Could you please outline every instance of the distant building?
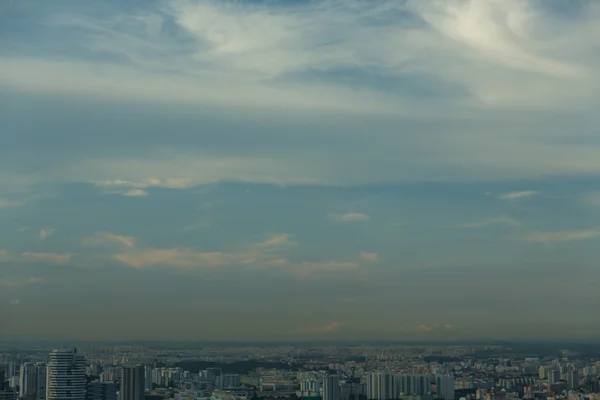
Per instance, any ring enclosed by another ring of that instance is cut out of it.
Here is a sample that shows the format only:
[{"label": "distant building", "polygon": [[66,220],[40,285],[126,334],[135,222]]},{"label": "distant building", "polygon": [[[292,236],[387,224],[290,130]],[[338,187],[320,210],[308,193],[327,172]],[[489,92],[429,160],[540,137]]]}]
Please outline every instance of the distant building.
[{"label": "distant building", "polygon": [[120,400],[144,400],[145,382],[145,370],[143,366],[137,366],[133,367],[123,367],[119,393]]},{"label": "distant building", "polygon": [[85,370],[85,361],[84,357],[78,354],[76,349],[66,349],[64,350],[55,350],[50,353],[49,360],[47,366],[46,389],[46,400],[85,400],[85,389],[86,385]]},{"label": "distant building", "polygon": [[445,400],[454,400],[455,391],[454,382],[454,375],[437,375],[436,378],[436,393],[438,398],[442,398]]},{"label": "distant building", "polygon": [[323,385],[323,391],[322,400],[340,400],[340,381],[339,376],[335,375],[329,375],[324,378]]},{"label": "distant building", "polygon": [[151,391],[153,388],[153,382],[152,369],[149,367],[145,367],[144,374],[144,387],[146,391]]},{"label": "distant building", "polygon": [[567,372],[567,378],[568,388],[570,389],[574,389],[579,387],[580,385],[579,376],[579,372],[576,370],[572,370]]},{"label": "distant building", "polygon": [[29,396],[34,394],[36,390],[37,380],[37,372],[36,368],[34,364],[29,362],[21,365],[20,371],[19,382],[19,396]]},{"label": "distant building", "polygon": [[399,393],[397,385],[398,379],[389,373],[378,372],[369,374],[367,380],[367,398],[370,400],[381,400],[396,399]]},{"label": "distant building", "polygon": [[560,379],[560,374],[558,370],[549,370],[547,373],[548,384],[550,385],[554,385],[557,384]]},{"label": "distant building", "polygon": [[6,387],[6,386],[2,389],[0,389],[0,400],[17,400],[18,395],[17,391],[11,388]]},{"label": "distant building", "polygon": [[223,388],[236,388],[241,386],[241,379],[239,375],[237,374],[223,374],[225,375],[221,375],[218,379],[220,382],[220,387]]},{"label": "distant building", "polygon": [[85,400],[117,400],[117,384],[113,382],[105,382],[95,381],[87,384]]}]

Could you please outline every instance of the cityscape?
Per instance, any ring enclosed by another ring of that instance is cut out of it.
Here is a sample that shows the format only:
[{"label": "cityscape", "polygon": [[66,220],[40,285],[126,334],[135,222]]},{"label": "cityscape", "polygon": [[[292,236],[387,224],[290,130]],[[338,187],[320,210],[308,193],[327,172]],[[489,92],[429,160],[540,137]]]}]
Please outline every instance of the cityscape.
[{"label": "cityscape", "polygon": [[41,345],[5,345],[0,354],[0,400],[247,400],[268,399],[313,400],[509,400],[515,399],[558,400],[600,400],[600,353],[597,344],[571,345],[573,351],[555,344],[516,343],[512,344],[349,344],[217,344],[191,345],[161,343],[153,344],[81,344],[79,348],[46,349]]}]

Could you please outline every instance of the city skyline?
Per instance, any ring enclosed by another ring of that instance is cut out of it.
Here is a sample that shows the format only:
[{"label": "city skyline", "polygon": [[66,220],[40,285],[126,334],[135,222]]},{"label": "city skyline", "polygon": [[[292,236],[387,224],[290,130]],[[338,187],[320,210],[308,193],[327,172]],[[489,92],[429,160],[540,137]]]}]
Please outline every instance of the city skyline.
[{"label": "city skyline", "polygon": [[397,1],[393,0],[351,1],[62,1],[7,1],[0,8],[0,340],[26,339],[121,340],[347,341],[378,340],[594,340],[599,332],[600,276],[600,119],[599,3],[586,1]]}]

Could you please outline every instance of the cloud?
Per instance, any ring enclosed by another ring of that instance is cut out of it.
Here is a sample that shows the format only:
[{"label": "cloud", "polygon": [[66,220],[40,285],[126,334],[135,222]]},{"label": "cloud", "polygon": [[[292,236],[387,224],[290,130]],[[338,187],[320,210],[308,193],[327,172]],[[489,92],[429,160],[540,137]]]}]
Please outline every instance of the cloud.
[{"label": "cloud", "polygon": [[73,254],[67,253],[47,253],[27,252],[23,252],[19,254],[13,253],[6,250],[0,250],[0,260],[6,261],[19,262],[34,262],[38,261],[45,262],[49,262],[59,264],[65,264],[69,262]]},{"label": "cloud", "polygon": [[567,231],[545,232],[531,234],[523,238],[523,240],[530,242],[548,244],[576,241],[579,240],[585,240],[594,238],[600,235],[600,231],[592,230],[585,230],[583,231]]},{"label": "cloud", "polygon": [[56,229],[52,228],[44,228],[40,230],[39,236],[41,240],[44,240],[48,238],[53,235],[56,231]]},{"label": "cloud", "polygon": [[328,333],[333,333],[337,331],[342,327],[342,323],[338,321],[333,321],[323,326],[319,327],[315,329],[315,332]]},{"label": "cloud", "polygon": [[20,228],[16,228],[16,231],[20,232],[24,232],[28,230],[30,228],[28,227],[18,227]]},{"label": "cloud", "polygon": [[453,329],[453,325],[451,324],[445,323],[447,324],[432,324],[434,325],[428,324],[422,324],[418,325],[413,328],[414,331],[423,333],[427,332],[444,331],[448,331]]},{"label": "cloud", "polygon": [[288,261],[282,265],[287,267],[292,273],[301,278],[311,278],[324,273],[332,274],[341,274],[358,270],[361,264],[357,261],[323,261],[309,262],[305,261],[299,262],[292,262]]},{"label": "cloud", "polygon": [[71,258],[72,254],[68,253],[61,254],[51,253],[24,252],[20,254],[20,258],[25,261],[41,261],[50,262],[58,264],[65,264],[69,262]]},{"label": "cloud", "polygon": [[15,279],[1,278],[0,276],[0,287],[9,288],[17,288],[33,284],[41,283],[44,279],[37,277],[30,277],[22,279]]},{"label": "cloud", "polygon": [[541,192],[530,190],[526,190],[528,191],[523,191],[511,192],[505,193],[498,196],[499,199],[508,200],[510,200],[526,198],[539,195],[540,193]]},{"label": "cloud", "polygon": [[267,247],[271,247],[285,245],[290,243],[289,236],[287,233],[282,233],[284,234],[274,235],[269,237],[265,242],[261,243],[260,242],[260,246]]},{"label": "cloud", "polygon": [[596,207],[600,207],[600,193],[587,193],[587,194],[583,196],[583,203],[587,205]]},{"label": "cloud", "polygon": [[369,221],[370,217],[367,215],[362,213],[352,212],[351,213],[339,214],[328,214],[328,218],[334,221],[341,222],[352,222]]},{"label": "cloud", "polygon": [[123,246],[127,248],[132,248],[135,246],[136,238],[129,236],[124,236],[115,234],[108,232],[98,232],[92,236],[81,239],[84,246],[93,247],[108,247],[116,245]]},{"label": "cloud", "polygon": [[22,203],[17,201],[12,201],[0,198],[0,209],[7,208],[11,208],[18,207],[22,205]]},{"label": "cloud", "polygon": [[360,258],[365,261],[370,262],[380,262],[381,260],[378,254],[373,252],[361,252],[360,254]]},{"label": "cloud", "polygon": [[9,300],[9,304],[12,305],[18,305],[22,302],[21,301],[16,299],[11,299],[13,300]]},{"label": "cloud", "polygon": [[477,228],[486,227],[492,225],[501,224],[511,226],[519,226],[520,224],[518,221],[512,218],[504,216],[495,217],[485,218],[480,220],[462,224],[458,225],[458,227],[463,228]]},{"label": "cloud", "polygon": [[[44,164],[34,174],[33,181],[91,182],[120,195],[143,195],[151,187],[185,188],[221,181],[254,182],[284,184],[364,184],[415,181],[474,181],[600,173],[600,161],[592,146],[576,145],[563,146],[555,144],[573,135],[564,126],[585,131],[583,124],[598,125],[590,111],[599,103],[600,56],[594,51],[600,8],[592,2],[567,7],[581,11],[561,14],[533,0],[482,1],[357,1],[331,0],[314,2],[231,2],[197,1],[148,2],[134,11],[113,2],[96,13],[52,4],[30,15],[6,33],[6,42],[14,41],[22,27],[36,27],[14,52],[0,53],[0,86],[19,93],[51,93],[64,99],[118,99],[125,108],[130,105],[200,110],[186,105],[210,104],[210,115],[227,115],[226,124],[238,119],[258,128],[249,133],[257,147],[233,149],[234,137],[228,146],[213,145],[209,150],[196,140],[166,144],[149,134],[140,142],[136,129],[117,129],[122,135],[108,152],[69,157],[47,171]],[[310,158],[297,146],[291,130],[279,127],[271,149],[258,139],[266,125],[290,121],[292,116],[306,122],[310,131],[344,140],[305,140],[312,148]],[[373,118],[369,155],[364,152],[362,117]],[[63,37],[69,45],[47,44],[42,49],[34,44],[47,37]],[[120,155],[116,148],[133,141],[140,145],[134,154]],[[243,111],[251,107],[272,111],[251,117]],[[23,14],[18,2],[11,2],[16,14]],[[21,182],[30,176],[17,176],[4,178]],[[322,110],[335,111],[322,118]],[[143,126],[144,133],[156,127]]]},{"label": "cloud", "polygon": [[123,196],[138,197],[143,197],[148,195],[148,193],[146,190],[140,189],[130,189],[123,193]]},{"label": "cloud", "polygon": [[242,254],[218,252],[200,252],[193,249],[181,248],[166,249],[149,248],[145,249],[114,255],[115,259],[130,267],[139,268],[145,268],[157,266],[163,266],[185,268],[202,268],[221,267],[237,265],[251,264],[257,261],[257,255],[250,253],[240,253]]}]

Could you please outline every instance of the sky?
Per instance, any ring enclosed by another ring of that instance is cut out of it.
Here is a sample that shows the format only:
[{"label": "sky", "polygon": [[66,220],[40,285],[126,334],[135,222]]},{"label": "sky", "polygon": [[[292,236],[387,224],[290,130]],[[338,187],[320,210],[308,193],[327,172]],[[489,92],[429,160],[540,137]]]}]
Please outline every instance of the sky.
[{"label": "sky", "polygon": [[579,0],[326,0],[8,1],[0,2],[0,338],[231,340],[359,340],[592,339],[600,329],[600,2]]}]

